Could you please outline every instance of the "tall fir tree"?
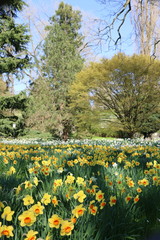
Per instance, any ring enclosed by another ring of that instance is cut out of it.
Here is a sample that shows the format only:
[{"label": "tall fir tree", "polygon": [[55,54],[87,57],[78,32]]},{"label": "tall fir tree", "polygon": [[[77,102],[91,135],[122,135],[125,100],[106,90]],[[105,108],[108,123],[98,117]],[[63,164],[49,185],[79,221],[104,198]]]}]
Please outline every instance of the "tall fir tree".
[{"label": "tall fir tree", "polygon": [[[13,96],[9,96],[10,86],[13,86],[14,77],[11,75],[16,74],[24,68],[28,66],[29,60],[28,56],[25,52],[26,50],[26,46],[29,41],[29,36],[27,33],[27,27],[23,24],[16,24],[15,19],[19,10],[20,12],[25,4],[23,0],[1,0],[0,5],[0,76],[6,75],[5,81],[4,83],[3,77],[0,81],[0,135],[7,136],[17,136],[23,131],[24,125],[24,110],[27,106],[22,103],[26,100],[26,96],[22,94]],[[12,127],[16,125],[16,128]]]},{"label": "tall fir tree", "polygon": [[[83,60],[80,54],[80,48],[83,43],[83,36],[79,33],[81,26],[81,15],[80,11],[73,10],[71,6],[62,2],[61,2],[54,16],[50,18],[50,25],[46,27],[48,34],[45,40],[44,45],[44,55],[43,59],[44,63],[44,77],[46,84],[46,89],[43,89],[48,98],[48,103],[50,106],[52,102],[52,111],[51,115],[54,116],[54,120],[48,126],[48,128],[53,135],[58,137],[62,139],[67,139],[72,129],[72,116],[69,109],[69,105],[70,99],[68,93],[71,84],[75,78],[75,74],[80,71],[83,65]],[[34,89],[31,93],[36,97],[36,92]],[[36,83],[34,87],[35,90]],[[40,79],[36,80],[39,81]]]},{"label": "tall fir tree", "polygon": [[3,0],[0,5],[0,73],[1,75],[5,73],[8,77],[7,82],[9,88],[10,80],[11,82],[9,75],[11,74],[15,74],[20,70],[28,66],[29,61],[29,57],[26,53],[26,49],[27,43],[28,43],[30,38],[28,34],[27,33],[27,27],[23,24],[18,24],[15,22],[15,18],[18,11],[21,11],[24,4],[25,3],[21,0],[5,1]]},{"label": "tall fir tree", "polygon": [[20,0],[1,0],[0,5],[0,15],[4,17],[9,16],[15,17],[18,15],[16,15],[18,11],[21,11],[24,5],[26,5],[24,1]]}]

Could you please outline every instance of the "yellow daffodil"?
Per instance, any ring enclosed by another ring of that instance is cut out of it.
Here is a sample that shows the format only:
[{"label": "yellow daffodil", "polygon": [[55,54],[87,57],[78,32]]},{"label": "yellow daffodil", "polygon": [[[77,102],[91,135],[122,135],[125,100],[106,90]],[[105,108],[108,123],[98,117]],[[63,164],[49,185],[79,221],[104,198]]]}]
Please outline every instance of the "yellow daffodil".
[{"label": "yellow daffodil", "polygon": [[76,183],[79,185],[85,185],[86,184],[84,180],[85,179],[81,177],[77,177]]},{"label": "yellow daffodil", "polygon": [[33,181],[36,186],[37,186],[39,181],[37,177],[34,177]]},{"label": "yellow daffodil", "polygon": [[9,226],[4,225],[0,226],[0,237],[4,237],[3,236],[7,238],[12,237],[14,236],[12,230],[13,232],[13,226]]},{"label": "yellow daffodil", "polygon": [[138,193],[141,193],[142,191],[143,190],[139,187],[136,189]]},{"label": "yellow daffodil", "polygon": [[79,191],[79,192],[73,195],[74,199],[77,199],[81,204],[83,202],[86,197],[86,196],[82,190]]},{"label": "yellow daffodil", "polygon": [[132,198],[132,196],[128,195],[125,197],[125,202],[128,203]]},{"label": "yellow daffodil", "polygon": [[95,201],[94,200],[90,202],[88,209],[90,214],[95,215],[96,215],[98,208],[98,207],[94,205]]},{"label": "yellow daffodil", "polygon": [[110,199],[109,203],[111,207],[116,204],[117,201],[116,196],[111,196]]},{"label": "yellow daffodil", "polygon": [[77,221],[76,217],[72,216],[70,220],[74,225]]},{"label": "yellow daffodil", "polygon": [[34,225],[32,224],[36,221],[36,217],[34,213],[35,212],[29,211],[24,211],[18,218],[18,219],[20,222],[20,226],[24,227],[25,226],[29,226]]},{"label": "yellow daffodil", "polygon": [[29,188],[30,190],[32,188],[33,184],[29,181],[25,181],[24,183],[25,185],[25,189]]},{"label": "yellow daffodil", "polygon": [[98,202],[102,201],[104,198],[104,194],[100,189],[96,194],[96,196],[95,197]]},{"label": "yellow daffodil", "polygon": [[63,182],[62,183],[62,179],[56,179],[53,184],[53,188],[55,191],[58,187],[62,186]]},{"label": "yellow daffodil", "polygon": [[19,185],[16,189],[15,187],[16,195],[18,195],[19,194],[22,189],[23,188]]},{"label": "yellow daffodil", "polygon": [[139,200],[139,195],[137,195],[134,199],[134,203],[137,203]]},{"label": "yellow daffodil", "polygon": [[126,181],[128,182],[127,183],[130,188],[133,187],[134,187],[134,181],[130,179]]},{"label": "yellow daffodil", "polygon": [[65,179],[65,184],[73,184],[75,179],[75,177],[71,175],[68,175],[66,181]]},{"label": "yellow daffodil", "polygon": [[23,240],[36,240],[37,239],[36,235],[39,233],[37,231],[29,230],[27,234],[26,233],[26,238]]},{"label": "yellow daffodil", "polygon": [[75,209],[72,210],[72,214],[77,218],[84,215],[84,213],[86,210],[81,203],[80,205],[76,206]]},{"label": "yellow daffodil", "polygon": [[50,195],[47,193],[46,192],[43,196],[42,200],[41,198],[41,203],[45,204],[43,205],[48,205],[51,201],[51,195]]},{"label": "yellow daffodil", "polygon": [[26,206],[30,205],[34,203],[34,200],[32,196],[28,195],[26,195],[23,199],[24,205]]},{"label": "yellow daffodil", "polygon": [[45,161],[47,160],[43,160],[42,163],[44,166],[50,166],[51,164],[51,160],[49,159],[50,160]]},{"label": "yellow daffodil", "polygon": [[7,221],[11,221],[12,220],[12,216],[14,213],[15,212],[10,210],[12,209],[8,206],[4,208],[2,215],[1,214],[2,219],[6,219]]},{"label": "yellow daffodil", "polygon": [[105,203],[104,201],[100,203],[100,209],[103,209],[106,205],[106,201]]},{"label": "yellow daffodil", "polygon": [[7,175],[9,175],[9,176],[15,173],[16,171],[16,170],[12,165],[8,171],[7,170]]},{"label": "yellow daffodil", "polygon": [[54,207],[58,205],[58,201],[56,196],[54,196],[51,201],[53,203]]},{"label": "yellow daffodil", "polygon": [[62,221],[61,229],[60,234],[62,236],[68,235],[67,236],[71,235],[71,233],[74,228],[74,224],[73,223],[66,220],[64,221]]},{"label": "yellow daffodil", "polygon": [[55,214],[51,216],[52,217],[48,219],[49,223],[49,226],[52,228],[57,228],[57,230],[60,226],[62,219],[56,214]]},{"label": "yellow daffodil", "polygon": [[146,187],[148,184],[149,186],[149,181],[146,179],[144,178],[138,181],[139,186],[140,185],[142,185]]},{"label": "yellow daffodil", "polygon": [[35,216],[37,216],[41,214],[43,214],[44,206],[43,207],[39,201],[38,203],[34,205],[29,209],[32,210],[34,212]]}]

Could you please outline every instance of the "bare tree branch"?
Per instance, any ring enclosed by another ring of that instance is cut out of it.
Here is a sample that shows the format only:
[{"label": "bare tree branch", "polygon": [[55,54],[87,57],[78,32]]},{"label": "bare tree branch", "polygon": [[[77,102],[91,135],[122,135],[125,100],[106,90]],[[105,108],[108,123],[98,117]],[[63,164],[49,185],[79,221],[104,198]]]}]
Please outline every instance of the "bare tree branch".
[{"label": "bare tree branch", "polygon": [[[131,12],[131,22],[134,28],[133,31],[134,36],[134,41],[137,46],[137,52],[155,57],[159,51],[160,33],[159,29],[160,29],[160,0],[123,0],[119,1],[115,0],[109,1],[111,0],[96,0],[101,4],[108,7],[110,15],[111,20],[108,22],[105,20],[99,20],[99,25],[98,34],[99,40],[108,43],[109,48],[112,42],[117,47],[119,42],[122,40],[123,36],[122,32],[122,28],[127,21],[127,17]],[[118,36],[114,37],[116,31]],[[109,14],[108,17],[106,15],[106,19],[109,19]]]},{"label": "bare tree branch", "polygon": [[[129,12],[131,11],[131,4],[130,0],[129,0],[125,3],[128,4],[125,6],[128,6],[128,9],[124,15],[124,16],[121,21],[122,21],[118,28],[117,33],[118,31],[118,36],[119,36],[116,41],[115,43],[116,45],[121,38],[121,33],[120,32],[121,28],[123,25]],[[126,10],[124,8],[122,13]]]},{"label": "bare tree branch", "polygon": [[[99,20],[100,24],[98,31],[98,35],[101,39],[105,37],[105,40],[110,42],[113,41],[116,46],[121,39],[122,38],[121,33],[121,29],[124,24],[126,20],[127,16],[131,10],[131,0],[125,0],[124,4],[122,6],[117,12],[113,18],[110,24],[105,21]],[[120,21],[120,23],[117,29],[118,36],[116,40],[115,40],[110,36],[112,36],[112,32],[115,28],[115,25],[117,21]],[[99,0],[102,4],[106,4],[108,2],[105,0]],[[105,27],[103,27],[102,29],[101,24],[105,25]]]}]

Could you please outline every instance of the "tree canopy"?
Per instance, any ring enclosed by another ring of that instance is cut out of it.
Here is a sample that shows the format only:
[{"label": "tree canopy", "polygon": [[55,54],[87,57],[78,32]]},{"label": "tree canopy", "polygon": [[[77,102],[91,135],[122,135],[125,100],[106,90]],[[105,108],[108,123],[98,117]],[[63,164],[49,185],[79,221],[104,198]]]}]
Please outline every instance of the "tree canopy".
[{"label": "tree canopy", "polygon": [[[159,51],[158,45],[160,41],[159,23],[160,9],[160,2],[157,0],[122,0],[118,1],[114,0],[98,0],[99,3],[103,5],[106,10],[106,16],[99,20],[100,25],[98,29],[98,33],[99,39],[105,41],[110,45],[113,43],[117,46],[124,38],[123,28],[126,24],[128,20],[130,20],[131,26],[131,30],[130,34],[132,34],[132,38],[134,42],[137,46],[137,52],[143,54],[159,56],[158,49]],[[107,14],[108,11],[108,16]]]},{"label": "tree canopy", "polygon": [[5,74],[13,73],[17,73],[18,70],[21,70],[26,67],[29,61],[29,58],[25,51],[26,50],[26,46],[29,41],[30,37],[27,33],[27,27],[23,24],[19,24],[15,23],[15,13],[20,10],[22,10],[22,8],[24,4],[24,2],[20,0],[14,0],[13,2],[9,1],[2,1],[0,7],[1,11],[3,11],[3,14],[0,14],[0,74],[7,73]]},{"label": "tree canopy", "polygon": [[123,128],[128,134],[128,136],[132,137],[134,133],[139,132],[147,134],[157,131],[160,127],[159,123],[159,118],[157,114],[159,110],[159,96],[160,90],[159,86],[160,72],[160,62],[151,60],[150,57],[143,55],[139,55],[127,56],[121,53],[116,55],[111,59],[104,59],[99,63],[92,63],[78,74],[77,75],[77,79],[73,84],[71,93],[74,100],[72,104],[78,106],[88,99],[90,102],[92,99],[92,104],[97,104],[102,109],[108,109],[112,111],[121,124]]},{"label": "tree canopy", "polygon": [[[10,74],[16,74],[24,68],[28,66],[29,60],[28,56],[26,53],[26,46],[29,41],[30,37],[27,33],[27,27],[23,24],[17,24],[15,21],[15,17],[17,16],[17,12],[22,10],[22,9],[26,2],[19,0],[7,1],[3,0],[0,3],[0,77],[1,75],[0,84],[0,135],[7,136],[17,136],[24,131],[24,112],[26,109],[26,104],[27,98],[22,94],[16,95],[12,95],[10,91],[10,83],[14,80],[10,78]],[[16,129],[13,128],[13,124],[16,124]],[[4,73],[6,77],[4,82]]]},{"label": "tree canopy", "polygon": [[[132,20],[139,55],[128,56],[124,54],[120,53],[109,59],[104,58],[98,62],[90,63],[84,67],[84,61],[82,54],[84,43],[84,37],[81,32],[82,16],[81,12],[73,9],[71,5],[61,2],[54,14],[50,19],[50,24],[45,27],[45,37],[35,50],[37,54],[33,53],[32,58],[34,62],[33,69],[36,73],[25,71],[30,78],[30,92],[28,97],[25,95],[15,95],[11,88],[14,84],[14,78],[19,76],[26,69],[28,70],[30,61],[28,53],[27,45],[30,39],[26,25],[16,23],[16,18],[25,5],[25,1],[21,0],[2,0],[0,4],[0,107],[0,119],[1,133],[12,135],[15,131],[12,127],[13,123],[17,123],[23,130],[25,122],[29,128],[37,130],[50,132],[53,136],[66,140],[74,132],[87,134],[90,133],[100,132],[105,135],[105,131],[110,128],[122,131],[125,136],[131,137],[137,132],[142,134],[146,137],[152,133],[160,129],[160,111],[159,98],[160,88],[159,84],[160,74],[160,62],[148,56],[155,51],[155,47],[159,41],[158,29],[160,5],[158,1],[142,0],[122,0],[117,2],[116,0],[97,0],[102,4],[107,5],[111,22],[108,21],[107,14],[105,19],[100,21],[102,28],[98,28],[99,40],[112,41],[117,44],[121,38],[121,31],[129,13],[132,12]],[[112,31],[117,31],[117,38],[112,38]],[[112,16],[111,9],[115,10]]]},{"label": "tree canopy", "polygon": [[[43,97],[42,101],[46,102],[46,109],[48,109],[48,115],[50,119],[54,119],[51,124],[48,120],[48,118],[43,119],[43,128],[49,129],[52,134],[59,137],[64,139],[68,138],[72,128],[71,114],[68,106],[70,101],[68,93],[69,87],[70,89],[70,84],[74,81],[76,73],[81,70],[83,64],[83,60],[80,54],[80,50],[79,49],[83,42],[83,36],[79,32],[81,25],[81,15],[80,11],[73,10],[71,6],[62,2],[61,1],[58,8],[55,13],[50,19],[50,25],[45,28],[48,33],[44,41],[44,55],[42,56],[43,74],[33,83],[33,87],[31,93],[33,99],[37,99],[40,91]],[[40,108],[36,107],[37,103],[35,102],[35,109],[38,109],[34,112],[40,115]],[[44,89],[44,83],[46,86]],[[32,119],[32,113],[30,119]]]},{"label": "tree canopy", "polygon": [[25,116],[28,103],[28,100],[25,94],[24,93],[20,93],[20,94],[12,96],[4,95],[5,96],[0,96],[0,135],[9,137],[10,136],[16,137],[24,133],[25,123]]},{"label": "tree canopy", "polygon": [[1,0],[0,5],[0,14],[3,18],[7,16],[9,16],[16,17],[16,13],[19,11],[22,11],[23,6],[26,5],[24,1],[20,0]]}]

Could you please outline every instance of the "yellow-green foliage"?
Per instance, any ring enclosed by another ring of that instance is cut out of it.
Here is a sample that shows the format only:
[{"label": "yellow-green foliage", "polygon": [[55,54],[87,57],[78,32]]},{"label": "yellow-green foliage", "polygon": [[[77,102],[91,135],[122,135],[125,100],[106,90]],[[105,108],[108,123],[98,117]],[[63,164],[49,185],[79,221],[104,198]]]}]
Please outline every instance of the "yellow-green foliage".
[{"label": "yellow-green foliage", "polygon": [[[136,132],[147,133],[148,128],[148,133],[156,131],[160,128],[158,111],[159,113],[159,93],[160,95],[159,87],[160,61],[151,59],[149,56],[140,55],[126,56],[125,54],[119,53],[111,59],[103,59],[98,63],[92,63],[77,74],[77,80],[72,85],[70,92],[72,99],[71,109],[79,109],[79,111],[75,112],[75,117],[78,122],[80,118],[83,123],[85,120],[85,116],[88,116],[88,121],[92,122],[92,117],[95,109],[98,109],[102,111],[106,109],[110,109],[118,120],[121,125],[131,136]],[[153,125],[157,127],[153,130]],[[141,126],[143,121],[143,127]]]}]

